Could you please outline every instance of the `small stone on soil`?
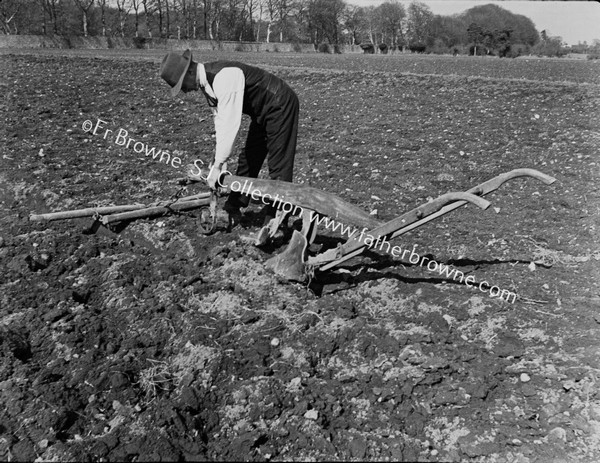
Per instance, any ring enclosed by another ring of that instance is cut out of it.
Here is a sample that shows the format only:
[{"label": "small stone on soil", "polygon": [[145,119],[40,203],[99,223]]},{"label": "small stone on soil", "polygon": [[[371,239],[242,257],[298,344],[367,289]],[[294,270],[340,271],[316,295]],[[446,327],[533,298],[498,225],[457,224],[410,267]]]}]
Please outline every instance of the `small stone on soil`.
[{"label": "small stone on soil", "polygon": [[317,420],[318,418],[318,411],[313,409],[312,410],[308,410],[304,415],[304,418],[313,420]]},{"label": "small stone on soil", "polygon": [[566,441],[566,430],[560,427],[555,427],[557,428],[552,429],[548,435],[548,440],[551,441]]},{"label": "small stone on soil", "polygon": [[569,391],[574,388],[575,384],[576,383],[572,380],[568,380],[564,382],[563,382],[562,386],[565,391]]}]

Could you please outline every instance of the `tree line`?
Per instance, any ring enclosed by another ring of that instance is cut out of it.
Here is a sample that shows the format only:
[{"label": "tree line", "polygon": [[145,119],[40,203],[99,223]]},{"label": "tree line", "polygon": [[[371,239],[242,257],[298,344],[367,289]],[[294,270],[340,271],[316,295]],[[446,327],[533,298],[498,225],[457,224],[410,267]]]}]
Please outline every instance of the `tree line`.
[{"label": "tree line", "polygon": [[459,15],[447,16],[434,15],[428,6],[415,0],[406,7],[396,0],[387,0],[378,6],[360,7],[349,4],[344,0],[0,0],[0,16],[2,31],[6,34],[38,34],[111,36],[147,38],[164,38],[270,42],[312,43],[322,51],[336,51],[340,45],[360,45],[366,52],[385,53],[394,50],[408,50],[416,52],[511,56],[542,49],[552,50],[551,41],[562,43],[561,39],[540,35],[530,19],[491,4],[476,6]]}]

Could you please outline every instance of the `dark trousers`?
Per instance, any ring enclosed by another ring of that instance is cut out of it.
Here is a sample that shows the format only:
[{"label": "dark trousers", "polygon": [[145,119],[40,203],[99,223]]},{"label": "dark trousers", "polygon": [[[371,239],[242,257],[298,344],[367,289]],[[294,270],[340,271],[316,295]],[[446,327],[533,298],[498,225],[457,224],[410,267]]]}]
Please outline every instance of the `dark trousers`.
[{"label": "dark trousers", "polygon": [[[269,177],[273,180],[292,181],[297,138],[299,111],[299,104],[298,99],[294,92],[290,91],[280,96],[272,105],[263,123],[259,124],[254,119],[250,125],[244,150],[240,153],[236,175],[257,178],[266,158],[269,170]],[[231,192],[227,201],[230,205],[238,207],[247,207],[251,198],[238,192]]]}]

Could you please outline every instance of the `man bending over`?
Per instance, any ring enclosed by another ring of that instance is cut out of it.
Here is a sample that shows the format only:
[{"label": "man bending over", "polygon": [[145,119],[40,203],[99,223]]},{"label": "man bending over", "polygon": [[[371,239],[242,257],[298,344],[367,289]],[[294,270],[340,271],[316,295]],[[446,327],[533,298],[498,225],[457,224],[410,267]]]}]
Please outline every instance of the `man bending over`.
[{"label": "man bending over", "polygon": [[[264,70],[235,61],[222,61],[199,63],[193,61],[191,51],[187,50],[181,55],[172,52],[167,54],[161,64],[160,75],[172,88],[171,92],[174,97],[180,92],[202,91],[213,111],[216,134],[216,149],[213,166],[207,180],[210,188],[215,189],[224,164],[231,154],[241,122],[242,114],[250,115],[251,121],[244,149],[240,152],[236,174],[256,179],[266,158],[268,163],[269,175],[272,180],[292,181],[298,126],[299,102],[296,94],[283,80]],[[239,192],[231,192],[224,207],[230,216],[240,216],[240,208],[249,206],[250,197]],[[265,223],[275,216],[275,207],[271,204],[266,207]]]}]

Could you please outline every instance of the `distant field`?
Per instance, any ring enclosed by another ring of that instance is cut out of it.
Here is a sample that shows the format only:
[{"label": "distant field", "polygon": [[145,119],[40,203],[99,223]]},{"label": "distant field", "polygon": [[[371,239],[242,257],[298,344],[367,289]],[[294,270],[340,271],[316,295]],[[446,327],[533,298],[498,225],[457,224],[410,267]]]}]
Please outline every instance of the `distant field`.
[{"label": "distant field", "polygon": [[[282,66],[298,68],[349,71],[384,72],[422,74],[451,75],[542,81],[558,81],[600,84],[600,60],[591,61],[571,59],[546,59],[524,57],[517,59],[484,58],[480,57],[425,55],[373,55],[351,54],[338,55],[320,54],[264,53],[247,53],[207,52],[203,51],[194,56],[203,61],[230,59],[265,66]],[[57,56],[58,55],[115,59],[160,61],[165,54],[165,50],[121,50],[35,49],[26,50],[0,49],[0,54],[28,54]]]},{"label": "distant field", "polygon": [[[118,233],[102,228],[88,232],[92,219],[43,223],[29,221],[29,214],[170,199],[180,192],[185,168],[177,169],[116,142],[118,133],[182,157],[184,165],[197,158],[209,161],[214,153],[214,123],[204,97],[196,92],[173,98],[157,73],[164,51],[3,50],[0,65],[0,319],[0,461],[48,461],[371,461],[600,462],[600,398],[597,379],[600,368],[600,244],[600,166],[599,63],[555,60],[507,60],[458,57],[199,53],[198,60],[235,59],[272,69],[297,91],[301,104],[294,182],[336,194],[385,222],[450,191],[464,191],[515,168],[534,168],[557,179],[551,186],[531,179],[514,179],[486,198],[493,204],[485,212],[468,205],[394,240],[395,244],[519,296],[511,303],[404,259],[373,251],[348,261],[338,270],[316,272],[310,286],[286,282],[265,268],[265,261],[286,249],[282,243],[259,249],[243,239],[262,224],[258,203],[250,205],[240,226],[227,233],[224,222],[208,237],[199,232],[197,211],[132,222]],[[311,254],[333,247],[342,239],[321,227]],[[95,134],[83,128],[100,120],[104,128]],[[189,195],[207,189],[204,184],[187,186]],[[246,117],[236,152],[245,139]]]}]

